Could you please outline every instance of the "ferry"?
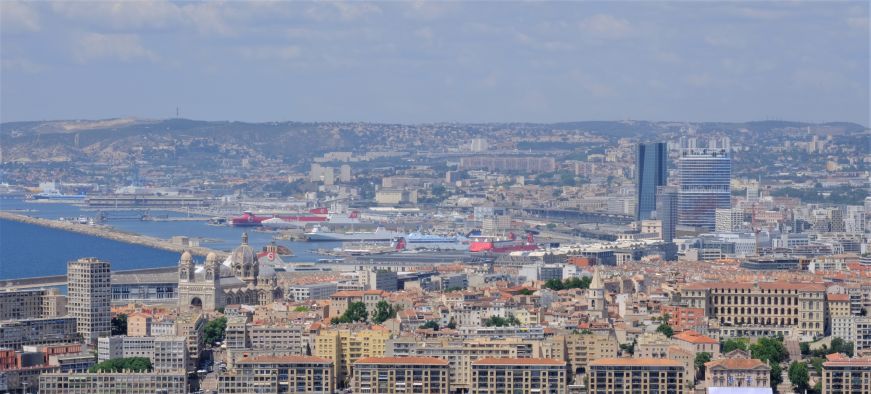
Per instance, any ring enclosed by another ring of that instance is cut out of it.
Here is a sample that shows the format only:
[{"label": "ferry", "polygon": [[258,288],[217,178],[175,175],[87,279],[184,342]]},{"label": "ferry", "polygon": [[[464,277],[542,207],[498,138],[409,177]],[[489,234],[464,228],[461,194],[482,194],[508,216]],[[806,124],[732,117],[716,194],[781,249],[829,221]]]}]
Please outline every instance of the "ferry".
[{"label": "ferry", "polygon": [[374,231],[366,232],[361,231],[357,232],[338,233],[327,231],[320,227],[315,227],[311,232],[304,233],[309,241],[390,241],[404,234],[387,230],[381,227],[376,228]]}]

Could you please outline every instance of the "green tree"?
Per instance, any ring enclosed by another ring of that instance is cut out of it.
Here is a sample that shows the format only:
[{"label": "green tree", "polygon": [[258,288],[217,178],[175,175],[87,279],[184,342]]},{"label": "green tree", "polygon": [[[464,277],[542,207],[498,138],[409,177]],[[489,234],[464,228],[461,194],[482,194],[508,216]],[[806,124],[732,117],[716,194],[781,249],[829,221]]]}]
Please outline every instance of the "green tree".
[{"label": "green tree", "polygon": [[331,320],[333,324],[343,323],[364,322],[369,318],[368,312],[364,303],[362,302],[351,302],[345,312],[340,316]]},{"label": "green tree", "polygon": [[746,339],[740,338],[730,339],[726,340],[721,343],[721,353],[727,353],[736,350],[748,350],[747,342]]},{"label": "green tree", "polygon": [[534,294],[534,291],[530,289],[526,288],[519,290],[517,294],[522,295],[529,296]]},{"label": "green tree", "polygon": [[786,361],[789,357],[788,352],[783,343],[781,338],[773,338],[763,337],[758,339],[756,343],[750,346],[750,350],[753,358],[776,363],[780,363]]},{"label": "green tree", "polygon": [[507,317],[496,316],[494,315],[484,321],[484,325],[488,327],[495,327],[514,326],[521,325],[519,321],[516,317],[512,315],[508,315]]},{"label": "green tree", "polygon": [[396,311],[394,307],[385,300],[380,300],[376,305],[375,311],[372,317],[372,321],[376,324],[380,324],[387,320],[396,317]]},{"label": "green tree", "polygon": [[452,330],[456,329],[456,322],[454,318],[452,317],[449,321],[448,325],[446,326],[447,328]]},{"label": "green tree", "polygon": [[419,326],[419,328],[424,329],[431,329],[437,332],[440,328],[438,323],[434,320],[430,320]]},{"label": "green tree", "polygon": [[222,316],[217,318],[206,323],[204,330],[204,338],[205,342],[209,344],[213,344],[219,341],[223,341],[227,322],[227,318]]},{"label": "green tree", "polygon": [[620,344],[620,348],[623,352],[628,354],[630,355],[634,355],[635,345],[636,345],[636,341],[631,342],[633,343],[625,344]]},{"label": "green tree", "polygon": [[116,335],[127,335],[127,314],[118,314],[111,319],[111,335],[115,336]]},{"label": "green tree", "polygon": [[770,369],[770,387],[775,390],[778,384],[782,383],[782,369],[779,363],[775,362],[769,362]]},{"label": "green tree", "polygon": [[670,338],[671,337],[673,336],[674,332],[673,328],[666,322],[662,322],[657,328],[656,331],[661,333]]},{"label": "green tree", "polygon": [[694,361],[696,372],[696,379],[701,380],[705,379],[705,363],[711,361],[712,357],[711,353],[705,352],[701,352],[696,354]]},{"label": "green tree", "polygon": [[803,392],[810,387],[809,384],[809,374],[808,369],[806,364],[801,362],[792,362],[789,367],[788,371],[788,375],[791,382],[798,392]]},{"label": "green tree", "polygon": [[152,370],[152,364],[150,359],[142,357],[131,357],[129,358],[120,358],[110,359],[91,366],[88,371],[92,373],[97,372],[121,372],[125,370],[129,370],[138,372],[141,371],[148,371]]},{"label": "green tree", "polygon": [[545,282],[544,287],[554,290],[558,291],[564,289],[563,284],[563,282],[558,279],[551,279]]},{"label": "green tree", "polygon": [[307,312],[310,310],[309,307],[305,306],[298,306],[294,308],[295,313],[296,312]]}]

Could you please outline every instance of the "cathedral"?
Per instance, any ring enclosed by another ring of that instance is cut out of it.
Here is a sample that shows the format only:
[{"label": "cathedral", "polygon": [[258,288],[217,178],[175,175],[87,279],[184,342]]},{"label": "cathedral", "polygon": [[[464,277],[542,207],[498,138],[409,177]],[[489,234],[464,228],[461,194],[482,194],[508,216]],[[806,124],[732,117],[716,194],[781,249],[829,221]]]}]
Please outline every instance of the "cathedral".
[{"label": "cathedral", "polygon": [[260,265],[257,254],[248,244],[248,236],[245,232],[242,237],[242,242],[228,257],[224,262],[220,264],[218,257],[214,252],[209,253],[204,264],[196,267],[189,251],[185,251],[181,256],[178,269],[179,278],[178,291],[179,307],[183,309],[196,308],[206,311],[213,311],[234,304],[265,305],[282,298],[283,292],[278,286],[276,274],[270,265]]}]

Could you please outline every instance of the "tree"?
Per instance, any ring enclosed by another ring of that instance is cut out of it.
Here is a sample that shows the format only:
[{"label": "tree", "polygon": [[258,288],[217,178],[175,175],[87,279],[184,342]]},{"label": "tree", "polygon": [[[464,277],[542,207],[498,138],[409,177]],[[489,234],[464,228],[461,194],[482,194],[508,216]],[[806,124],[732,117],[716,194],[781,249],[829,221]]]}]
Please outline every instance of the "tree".
[{"label": "tree", "polygon": [[394,307],[385,300],[380,300],[376,305],[375,311],[372,317],[372,321],[376,324],[380,324],[387,320],[396,317],[396,311]]},{"label": "tree", "polygon": [[634,355],[635,345],[636,345],[636,341],[631,342],[633,343],[625,344],[620,344],[620,349],[624,352],[630,355]]},{"label": "tree", "polygon": [[309,307],[305,306],[298,306],[294,308],[295,313],[296,312],[307,312],[310,310]]},{"label": "tree", "polygon": [[213,344],[219,341],[223,341],[227,322],[227,318],[222,316],[208,322],[206,324],[204,328],[204,339],[206,343]]},{"label": "tree", "polygon": [[456,322],[454,318],[452,317],[449,321],[447,328],[452,330],[456,329]]},{"label": "tree", "polygon": [[515,316],[511,315],[504,317],[494,315],[489,318],[484,320],[484,325],[488,327],[495,327],[514,326],[521,325],[519,321]]},{"label": "tree", "polygon": [[730,339],[726,340],[721,343],[721,353],[727,353],[736,350],[748,350],[747,343],[746,339],[739,338],[735,339]]},{"label": "tree", "polygon": [[769,362],[770,370],[770,386],[773,390],[782,382],[782,369],[779,363],[773,362]]},{"label": "tree", "polygon": [[111,319],[111,335],[115,336],[116,335],[127,335],[127,314],[118,314]]},{"label": "tree", "polygon": [[673,329],[667,322],[663,322],[657,327],[656,331],[659,332],[663,334],[667,337],[672,337],[674,333]]},{"label": "tree", "polygon": [[781,338],[774,338],[762,337],[754,344],[749,347],[753,358],[776,363],[780,363],[786,361],[789,357],[788,352],[783,343]]},{"label": "tree", "polygon": [[97,372],[121,372],[125,370],[129,370],[138,372],[143,371],[148,371],[152,370],[152,364],[150,359],[142,357],[131,357],[129,358],[120,358],[110,359],[91,366],[88,371],[92,373]]},{"label": "tree", "polygon": [[345,312],[340,316],[332,320],[333,324],[343,323],[364,322],[369,318],[368,312],[364,303],[362,302],[351,302]]},{"label": "tree", "polygon": [[518,292],[519,295],[529,296],[534,294],[534,291],[530,289],[526,288],[524,288],[519,291]]},{"label": "tree", "polygon": [[431,329],[435,331],[438,331],[440,327],[439,326],[438,322],[434,320],[430,320],[419,326],[419,328],[424,329]]},{"label": "tree", "polygon": [[802,356],[806,356],[810,354],[810,350],[809,343],[807,342],[801,342],[800,345],[800,351]]},{"label": "tree", "polygon": [[701,380],[705,379],[705,363],[711,361],[712,357],[711,353],[705,352],[701,352],[696,354],[694,362],[695,367],[696,371],[696,379]]},{"label": "tree", "polygon": [[563,284],[563,282],[558,279],[551,279],[545,282],[544,287],[554,290],[558,291],[564,289]]},{"label": "tree", "polygon": [[792,362],[789,367],[788,373],[789,378],[793,385],[797,390],[797,392],[803,392],[810,387],[808,381],[809,383],[809,374],[808,369],[806,364],[801,362]]}]

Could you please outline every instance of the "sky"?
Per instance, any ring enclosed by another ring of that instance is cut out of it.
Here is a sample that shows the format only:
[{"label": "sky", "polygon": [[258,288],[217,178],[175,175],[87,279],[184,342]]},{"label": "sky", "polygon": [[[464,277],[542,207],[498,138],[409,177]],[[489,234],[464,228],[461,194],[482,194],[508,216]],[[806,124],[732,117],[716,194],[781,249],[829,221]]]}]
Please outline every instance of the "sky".
[{"label": "sky", "polygon": [[450,122],[552,122],[586,120],[739,121],[772,119],[816,122],[845,121],[869,124],[869,1],[844,2],[541,2],[212,2],[127,1],[123,2],[0,2],[0,10],[0,121],[112,118],[116,117],[171,118],[179,108],[180,117],[207,120],[268,121],[353,121],[407,123]]}]

